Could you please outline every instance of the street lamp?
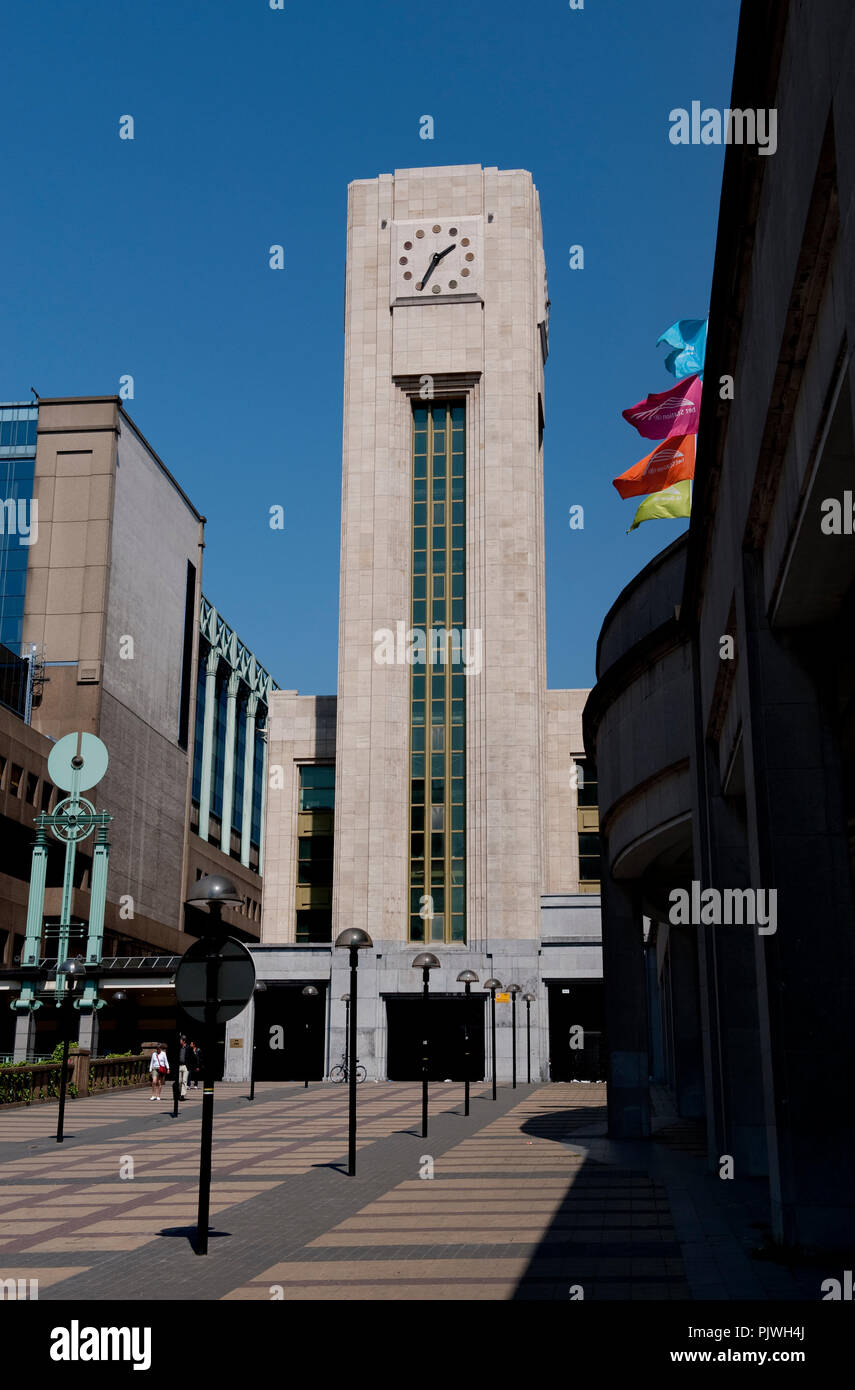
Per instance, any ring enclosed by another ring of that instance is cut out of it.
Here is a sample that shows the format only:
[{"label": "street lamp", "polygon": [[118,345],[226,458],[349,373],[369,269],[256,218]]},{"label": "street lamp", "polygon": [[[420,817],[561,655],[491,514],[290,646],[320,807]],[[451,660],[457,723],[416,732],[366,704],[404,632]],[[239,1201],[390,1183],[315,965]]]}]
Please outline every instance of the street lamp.
[{"label": "street lamp", "polygon": [[485,982],[484,988],[490,990],[491,1000],[491,1032],[492,1054],[492,1098],[495,1102],[497,1096],[497,1068],[496,1045],[496,1005],[495,996],[497,990],[502,990],[503,986],[497,978],[492,977]]},{"label": "street lamp", "polygon": [[511,995],[512,1009],[512,1089],[516,1089],[516,995],[521,992],[521,987],[517,984],[513,983],[508,986],[508,991]]},{"label": "street lamp", "polygon": [[465,987],[464,1022],[464,1074],[465,1096],[464,1115],[468,1116],[470,1112],[470,1085],[471,1055],[469,1045],[469,1018],[471,985],[478,982],[478,977],[476,973],[470,970],[464,970],[458,974],[457,981],[463,983]]},{"label": "street lamp", "polygon": [[[216,950],[212,950],[206,964],[206,993],[202,1068],[203,1084],[200,1148],[200,1175],[198,1205],[196,1255],[206,1255],[208,1244],[214,1101],[214,1068],[212,1064],[215,1036],[217,961]],[[223,905],[240,905],[243,901],[232,881],[224,875],[214,874],[200,877],[185,902],[185,906],[208,905],[210,925],[205,933],[213,942],[224,937],[225,929],[222,920]],[[178,1113],[179,1083],[176,1052],[176,1078],[173,1084],[174,1116]]]},{"label": "street lamp", "polygon": [[530,992],[523,993],[523,999],[526,1004],[526,1025],[527,1047],[527,1082],[531,1083],[531,1047],[530,1024],[530,1013],[531,1003],[536,1000],[536,995]]},{"label": "street lamp", "polygon": [[[70,1003],[63,990],[61,997],[60,1008],[61,1021],[63,1025],[63,1046],[60,1081],[59,1108],[56,1136],[56,1142],[60,1143],[64,1142],[64,1118],[67,1084],[67,1070],[70,1035],[70,1018],[66,1019],[62,1017]],[[85,976],[86,970],[82,957],[78,956],[72,959],[67,959],[57,966],[57,976],[64,975],[68,994],[72,994],[78,981]]]},{"label": "street lamp", "polygon": [[254,991],[253,1026],[253,1032],[251,1046],[251,1065],[250,1088],[249,1100],[254,1102],[255,1090],[255,1059],[256,1045],[255,1040],[257,1028],[256,1027],[256,1013],[255,1000],[260,993],[266,992],[267,986],[265,982],[257,980]]},{"label": "street lamp", "polygon": [[428,1131],[428,1061],[429,1014],[428,1012],[430,971],[441,966],[438,958],[430,952],[424,952],[416,956],[412,963],[413,968],[422,969],[424,1007],[423,1016],[422,1096],[422,1137],[427,1137]]},{"label": "street lamp", "polygon": [[341,997],[341,1002],[345,1003],[346,1010],[345,1033],[344,1066],[345,1077],[348,1077],[349,1041],[350,993],[344,993]]},{"label": "street lamp", "polygon": [[349,951],[350,977],[349,1045],[348,1050],[351,1064],[348,1071],[349,1099],[348,1175],[354,1176],[356,1171],[356,1083],[357,1059],[357,1018],[358,988],[357,975],[359,950],[372,947],[373,942],[368,933],[358,928],[350,928],[341,932],[336,939],[335,946]]},{"label": "street lamp", "polygon": [[[304,1080],[304,1088],[308,1090],[309,1082],[309,1030],[310,1024],[307,1016],[305,1023],[304,1066],[305,1079]],[[318,997],[318,992],[317,988],[311,985],[307,985],[302,990],[302,995],[306,998]]]}]

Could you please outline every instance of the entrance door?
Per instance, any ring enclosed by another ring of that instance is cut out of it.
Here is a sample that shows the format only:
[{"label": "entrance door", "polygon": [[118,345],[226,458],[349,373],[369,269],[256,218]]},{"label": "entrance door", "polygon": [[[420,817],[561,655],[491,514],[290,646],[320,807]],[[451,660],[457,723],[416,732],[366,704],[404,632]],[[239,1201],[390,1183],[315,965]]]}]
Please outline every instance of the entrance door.
[{"label": "entrance door", "polygon": [[549,1007],[550,1079],[554,1081],[585,1080],[606,1080],[606,1054],[603,1015],[603,979],[566,979],[547,982]]},{"label": "entrance door", "polygon": [[[267,983],[266,990],[255,995],[254,1058],[256,1080],[321,1080],[324,1073],[326,1005],[327,981],[307,980],[295,983]],[[313,984],[319,993],[315,997],[303,995],[302,990],[306,984]]]},{"label": "entrance door", "polygon": [[428,1056],[428,1079],[462,1081],[466,1079],[468,1047],[469,1080],[481,1081],[485,1075],[484,1017],[485,995],[472,995],[467,1002],[464,995],[431,993],[426,1007],[422,994],[400,994],[386,997],[388,1033],[387,1074],[390,1080],[409,1081],[422,1079],[423,1057]]}]

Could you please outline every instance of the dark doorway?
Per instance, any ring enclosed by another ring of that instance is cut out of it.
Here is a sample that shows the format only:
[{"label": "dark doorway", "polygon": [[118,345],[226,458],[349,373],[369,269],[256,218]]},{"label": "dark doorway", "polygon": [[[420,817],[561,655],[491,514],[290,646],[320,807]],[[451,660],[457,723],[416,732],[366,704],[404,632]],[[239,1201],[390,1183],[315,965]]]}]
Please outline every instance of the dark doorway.
[{"label": "dark doorway", "polygon": [[[267,983],[266,990],[255,995],[254,1060],[254,1073],[257,1080],[317,1080],[323,1078],[324,1072],[327,980],[302,980],[294,983]],[[318,990],[317,996],[304,996],[301,990],[310,983]]]},{"label": "dark doorway", "polygon": [[431,994],[426,1007],[422,994],[399,994],[386,997],[388,1030],[387,1075],[389,1080],[421,1080],[424,1051],[423,1040],[427,1035],[428,1077],[432,1080],[465,1081],[467,1040],[469,1053],[469,1080],[480,1081],[485,1075],[484,1010],[486,995],[472,995],[467,1002],[465,995]]},{"label": "dark doorway", "polygon": [[566,979],[547,982],[549,1010],[550,1079],[554,1081],[587,1080],[606,1080],[606,1054],[603,1015],[603,979]]}]

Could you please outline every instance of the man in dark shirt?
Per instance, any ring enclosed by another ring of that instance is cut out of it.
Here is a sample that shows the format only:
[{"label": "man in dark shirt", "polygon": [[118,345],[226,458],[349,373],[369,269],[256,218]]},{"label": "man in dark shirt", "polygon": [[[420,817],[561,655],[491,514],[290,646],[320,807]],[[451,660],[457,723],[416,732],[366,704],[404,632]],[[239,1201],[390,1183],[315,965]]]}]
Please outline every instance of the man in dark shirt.
[{"label": "man in dark shirt", "polygon": [[185,1100],[186,1096],[188,1077],[188,1056],[187,1041],[185,1035],[180,1035],[179,1041],[178,1064],[178,1068],[180,1091],[180,1100]]}]

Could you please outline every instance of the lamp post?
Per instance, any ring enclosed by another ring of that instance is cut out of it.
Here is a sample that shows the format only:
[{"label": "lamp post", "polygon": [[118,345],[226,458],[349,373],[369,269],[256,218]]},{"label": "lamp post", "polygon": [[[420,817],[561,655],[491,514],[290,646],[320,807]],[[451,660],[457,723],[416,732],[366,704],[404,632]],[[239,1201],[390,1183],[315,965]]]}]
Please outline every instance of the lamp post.
[{"label": "lamp post", "polygon": [[424,1008],[423,1015],[422,1093],[422,1137],[428,1137],[428,1071],[429,1057],[428,1053],[429,1039],[429,978],[431,970],[439,967],[440,963],[436,956],[427,951],[416,956],[412,963],[413,968],[422,970]]},{"label": "lamp post", "polygon": [[[250,1088],[249,1100],[254,1102],[255,1092],[255,1061],[256,1045],[255,1041],[256,1031],[256,1019],[255,1000],[254,998],[253,1023],[253,1033],[251,1047],[251,1065]],[[263,981],[258,981],[255,986],[254,995],[256,999],[261,992],[266,992],[267,986]]]},{"label": "lamp post", "polygon": [[492,1098],[495,1102],[497,1096],[497,1068],[496,1045],[496,1003],[495,999],[496,991],[504,988],[497,978],[492,977],[485,982],[484,987],[490,991],[491,1001],[491,1033],[492,1055]]},{"label": "lamp post", "polygon": [[470,1112],[470,1082],[471,1062],[469,1025],[470,995],[472,983],[477,983],[478,977],[476,973],[470,970],[464,970],[458,974],[457,981],[463,983],[465,987],[464,1020],[464,1115],[468,1116]]},{"label": "lamp post", "polygon": [[[304,1088],[308,1090],[309,1082],[309,1032],[310,1024],[307,1016],[304,1026],[305,1030],[304,1057]],[[318,992],[317,988],[311,985],[307,985],[302,990],[302,995],[306,998],[318,997]]]},{"label": "lamp post", "polygon": [[[196,1255],[207,1255],[210,1200],[214,1094],[214,1068],[212,1060],[215,1039],[217,959],[212,951],[207,963],[207,980],[202,1068],[203,1083]],[[243,901],[232,881],[222,874],[202,876],[184,905],[200,906],[207,903],[210,923],[206,933],[212,940],[212,944],[226,936],[221,914],[223,905],[240,905]]]},{"label": "lamp post", "polygon": [[348,1070],[349,1096],[348,1174],[354,1177],[356,1170],[356,1092],[358,976],[358,950],[370,948],[373,944],[371,937],[359,927],[343,930],[336,939],[336,947],[349,949],[350,979],[349,1040],[348,1051],[351,1063]]},{"label": "lamp post", "polygon": [[349,1050],[349,1033],[350,1001],[351,997],[349,993],[344,993],[341,997],[341,1002],[345,1003],[346,1010],[345,1033],[344,1066],[345,1077],[349,1076],[348,1068]]},{"label": "lamp post", "polygon": [[530,1013],[531,1003],[535,1001],[536,995],[530,992],[525,992],[522,997],[526,1004],[526,1027],[527,1049],[527,1081],[530,1085],[531,1079],[531,1044],[530,1021]]},{"label": "lamp post", "polygon": [[516,1037],[516,997],[521,991],[521,987],[517,984],[513,983],[508,986],[508,991],[511,995],[512,1007],[512,1089],[516,1089],[516,1081],[517,1073],[516,1062],[517,1058]]},{"label": "lamp post", "polygon": [[[64,1142],[64,1119],[67,1085],[67,1070],[70,1035],[70,1018],[63,1017],[70,1002],[66,1000],[64,989],[61,993],[60,1013],[63,1029],[63,1046],[60,1081],[59,1108],[56,1136],[56,1142],[60,1143]],[[69,996],[74,990],[78,980],[85,976],[86,971],[83,959],[79,957],[67,959],[57,966],[57,975],[65,976]]]}]

